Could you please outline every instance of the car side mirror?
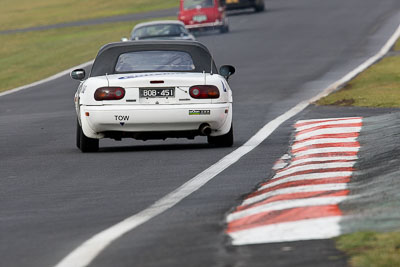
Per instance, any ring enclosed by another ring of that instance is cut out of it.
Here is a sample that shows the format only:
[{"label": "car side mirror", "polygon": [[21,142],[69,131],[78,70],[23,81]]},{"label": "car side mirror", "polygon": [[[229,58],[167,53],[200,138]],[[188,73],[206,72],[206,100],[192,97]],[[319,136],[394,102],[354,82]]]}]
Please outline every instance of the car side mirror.
[{"label": "car side mirror", "polygon": [[70,74],[71,78],[73,79],[82,81],[85,78],[86,74],[85,70],[83,69],[75,69],[77,70],[73,70]]},{"label": "car side mirror", "polygon": [[219,74],[227,79],[232,75],[235,73],[235,68],[233,66],[229,65],[225,65],[221,66],[219,70]]}]

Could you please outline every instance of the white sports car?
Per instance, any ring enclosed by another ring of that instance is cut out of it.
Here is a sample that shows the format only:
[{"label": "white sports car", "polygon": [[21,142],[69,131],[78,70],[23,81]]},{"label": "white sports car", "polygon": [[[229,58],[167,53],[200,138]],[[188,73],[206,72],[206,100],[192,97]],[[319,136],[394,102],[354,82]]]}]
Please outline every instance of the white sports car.
[{"label": "white sports car", "polygon": [[85,79],[85,70],[78,69],[71,72],[71,77],[81,81],[75,96],[75,104],[77,115],[77,146],[83,152],[94,152],[99,150],[99,139],[110,138],[117,140],[124,138],[132,138],[140,140],[176,138],[186,138],[193,139],[197,136],[207,136],[209,145],[229,147],[233,145],[232,110],[232,93],[227,80],[235,71],[234,66],[224,65],[218,71],[208,49],[203,45],[194,41],[133,41],[107,44],[100,49],[92,67],[89,77]]}]

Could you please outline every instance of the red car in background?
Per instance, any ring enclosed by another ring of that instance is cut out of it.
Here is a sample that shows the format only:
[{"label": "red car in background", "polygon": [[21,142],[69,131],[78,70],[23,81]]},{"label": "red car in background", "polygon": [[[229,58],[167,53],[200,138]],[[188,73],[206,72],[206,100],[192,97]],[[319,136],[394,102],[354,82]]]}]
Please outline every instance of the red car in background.
[{"label": "red car in background", "polygon": [[178,16],[178,19],[184,23],[187,29],[191,30],[191,31],[203,29],[218,29],[222,33],[228,32],[229,30],[228,20],[226,14],[225,8],[224,1],[218,0],[180,0],[180,8]]}]

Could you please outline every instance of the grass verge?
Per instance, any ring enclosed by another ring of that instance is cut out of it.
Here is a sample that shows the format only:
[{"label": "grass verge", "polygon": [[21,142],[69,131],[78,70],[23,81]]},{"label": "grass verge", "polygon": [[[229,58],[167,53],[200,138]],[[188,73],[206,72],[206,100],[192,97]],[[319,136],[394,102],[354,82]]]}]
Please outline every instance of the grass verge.
[{"label": "grass verge", "polygon": [[[352,80],[341,89],[317,101],[316,105],[328,105],[351,106],[374,107],[379,107],[400,108],[400,52],[398,55],[390,56],[384,58],[380,61],[372,66]],[[394,51],[400,51],[400,41],[398,41],[394,47]]]},{"label": "grass verge", "polygon": [[400,40],[398,40],[395,45],[394,48],[395,51],[400,51]]},{"label": "grass verge", "polygon": [[119,41],[122,36],[128,36],[133,26],[141,21],[133,22],[113,23],[94,26],[74,27],[16,34],[0,35],[0,41],[3,45],[0,48],[0,92],[37,81],[69,68],[88,61],[94,59],[100,47],[105,44],[111,42]]},{"label": "grass verge", "polygon": [[336,92],[331,94],[317,102],[318,105],[360,106],[367,107],[400,107],[400,56],[394,56],[392,57],[387,57],[369,68],[347,84],[343,88]]},{"label": "grass verge", "polygon": [[369,232],[359,232],[337,237],[336,242],[337,248],[347,253],[350,257],[350,265],[354,267],[396,267],[400,266],[400,232],[383,233]]},{"label": "grass verge", "polygon": [[180,1],[174,0],[115,0],[111,1],[107,0],[56,0],[37,0],[33,1],[29,0],[0,0],[1,11],[0,22],[0,30],[7,30],[18,29],[75,21],[127,14],[144,12],[149,11],[177,7]]}]

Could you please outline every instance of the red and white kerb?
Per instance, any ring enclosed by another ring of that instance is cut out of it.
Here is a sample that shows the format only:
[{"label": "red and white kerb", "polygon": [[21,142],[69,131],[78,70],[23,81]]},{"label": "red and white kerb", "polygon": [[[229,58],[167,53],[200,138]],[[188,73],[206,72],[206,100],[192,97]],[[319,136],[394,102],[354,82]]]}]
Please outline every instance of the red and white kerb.
[{"label": "red and white kerb", "polygon": [[342,214],[338,204],[346,199],[349,194],[348,186],[354,169],[360,145],[357,140],[362,126],[362,117],[336,118],[298,121],[294,126],[296,132],[289,156],[285,155],[275,163],[274,169],[276,172],[273,178],[262,184],[257,190],[246,197],[240,206],[227,216],[227,228],[226,232],[232,239],[233,245],[240,245],[330,238],[341,234],[339,224]]}]

